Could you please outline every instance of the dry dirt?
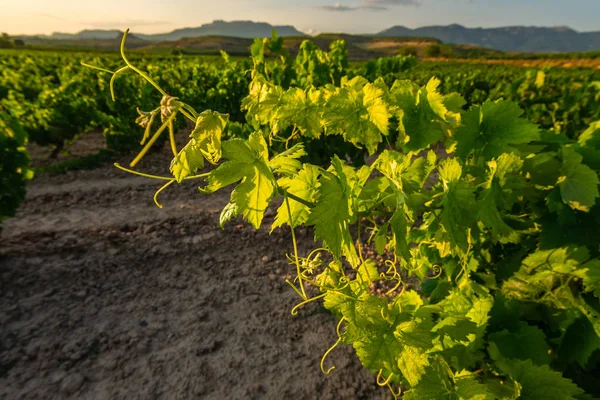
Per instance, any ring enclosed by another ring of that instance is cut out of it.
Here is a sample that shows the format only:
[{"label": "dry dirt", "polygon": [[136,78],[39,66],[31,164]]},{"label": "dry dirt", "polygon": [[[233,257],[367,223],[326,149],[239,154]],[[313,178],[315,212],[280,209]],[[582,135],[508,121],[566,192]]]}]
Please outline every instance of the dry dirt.
[{"label": "dry dirt", "polygon": [[480,64],[495,64],[535,68],[549,67],[564,68],[579,68],[600,69],[600,59],[540,59],[536,60],[516,59],[481,59],[435,58],[425,58],[421,61],[439,63],[444,62],[461,63]]},{"label": "dry dirt", "polygon": [[[170,188],[160,198],[165,208],[158,210],[151,200],[158,183],[145,178],[128,175],[109,165],[90,171],[75,171],[59,176],[39,176],[29,183],[27,198],[16,217],[6,221],[0,244],[0,399],[369,399],[390,398],[389,393],[375,384],[375,377],[361,367],[351,347],[337,348],[326,361],[338,367],[327,377],[319,369],[320,357],[336,339],[334,318],[315,304],[294,317],[289,312],[299,299],[283,280],[294,272],[284,255],[292,250],[289,231],[269,231],[274,212],[269,210],[265,223],[258,232],[237,220],[222,230],[218,227],[218,214],[227,201],[227,194],[201,196],[193,183]],[[153,153],[143,161],[140,169],[162,174],[169,161],[168,153]],[[301,248],[310,245],[311,233],[299,232]]]}]

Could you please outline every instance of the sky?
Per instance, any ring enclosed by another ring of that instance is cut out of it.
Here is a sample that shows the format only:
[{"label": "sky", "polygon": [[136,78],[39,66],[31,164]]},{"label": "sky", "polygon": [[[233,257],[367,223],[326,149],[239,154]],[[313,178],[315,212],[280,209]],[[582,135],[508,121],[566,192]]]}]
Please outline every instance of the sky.
[{"label": "sky", "polygon": [[85,29],[120,29],[131,28],[133,32],[148,33],[167,32],[177,28],[194,27],[217,20],[250,20],[270,23],[274,25],[292,25],[305,33],[314,34],[322,32],[375,33],[395,25],[402,25],[412,28],[430,25],[446,25],[455,23],[470,27],[493,27],[514,25],[567,26],[580,31],[600,31],[600,0],[333,0],[118,0],[0,0],[0,31],[12,34],[49,34],[53,32],[64,32],[73,33]]}]

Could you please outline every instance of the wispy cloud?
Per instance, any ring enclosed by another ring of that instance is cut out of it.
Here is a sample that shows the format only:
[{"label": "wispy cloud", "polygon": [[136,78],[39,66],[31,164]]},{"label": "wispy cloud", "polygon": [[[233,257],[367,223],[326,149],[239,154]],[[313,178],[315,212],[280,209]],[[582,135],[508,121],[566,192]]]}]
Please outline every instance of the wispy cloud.
[{"label": "wispy cloud", "polygon": [[168,26],[172,25],[170,22],[158,20],[132,19],[114,20],[110,21],[90,20],[85,20],[79,21],[74,19],[48,13],[38,12],[31,12],[30,15],[34,16],[38,16],[46,18],[80,23],[85,26],[98,29],[109,29],[116,28],[118,29],[142,27],[155,26]]},{"label": "wispy cloud", "polygon": [[348,12],[362,10],[383,11],[388,10],[390,6],[417,6],[421,4],[421,0],[363,0],[362,2],[355,5],[345,5],[338,2],[334,5],[325,5],[318,7],[326,11],[341,12]]},{"label": "wispy cloud", "polygon": [[95,28],[121,28],[126,27],[130,28],[152,26],[162,26],[171,25],[171,23],[165,21],[155,20],[131,19],[123,19],[125,20],[103,21],[90,21],[84,22],[85,24]]},{"label": "wispy cloud", "polygon": [[320,6],[321,9],[328,11],[343,12],[354,11],[358,9],[360,7],[354,6],[349,6],[343,5],[339,3],[334,4],[336,5],[328,5]]},{"label": "wispy cloud", "polygon": [[366,3],[371,5],[383,7],[390,6],[417,6],[421,4],[421,0],[366,0]]}]

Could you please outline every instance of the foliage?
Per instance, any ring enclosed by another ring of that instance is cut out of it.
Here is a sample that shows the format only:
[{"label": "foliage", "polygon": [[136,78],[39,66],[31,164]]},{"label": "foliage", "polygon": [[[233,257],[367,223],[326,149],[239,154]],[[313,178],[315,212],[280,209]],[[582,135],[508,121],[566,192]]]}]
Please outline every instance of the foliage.
[{"label": "foliage", "polygon": [[19,123],[17,118],[10,110],[0,106],[0,230],[5,219],[14,215],[19,205],[23,200],[25,196],[25,182],[33,177],[33,173],[29,166],[29,157],[25,147],[27,143],[27,134]]},{"label": "foliage", "polygon": [[[172,177],[153,177],[168,181],[157,193],[184,179],[205,179],[199,191],[207,194],[233,185],[230,198],[221,215],[221,226],[239,215],[257,229],[262,225],[268,205],[279,205],[272,229],[288,225],[292,230],[294,254],[289,257],[296,269],[296,278],[287,282],[302,299],[291,313],[318,299],[338,318],[337,339],[320,364],[327,375],[334,368],[325,369],[326,357],[339,345],[352,345],[363,365],[377,376],[377,383],[408,399],[580,399],[600,395],[589,376],[598,376],[597,351],[600,347],[600,257],[598,236],[600,218],[598,166],[600,162],[599,122],[593,124],[574,141],[562,133],[545,131],[526,119],[516,103],[504,100],[488,101],[463,111],[464,101],[459,94],[441,94],[439,79],[430,79],[424,87],[405,80],[388,85],[381,79],[371,82],[362,77],[342,78],[339,85],[285,88],[268,80],[266,74],[255,73],[244,105],[253,129],[247,138],[222,139],[229,117],[214,111],[197,112],[190,106],[165,94],[159,110],[166,118],[157,133],[164,131],[170,120],[182,115],[196,123],[189,143],[179,151],[173,146]],[[302,143],[324,137],[334,136],[377,157],[371,164],[354,168],[335,154],[325,166],[304,162],[307,153]],[[293,230],[301,225],[314,227],[315,249],[300,255]],[[274,137],[287,134],[287,150],[271,147]],[[206,161],[217,166],[209,172],[195,175]],[[309,299],[306,286],[318,287],[322,294]],[[144,156],[145,148],[132,164]]]},{"label": "foliage", "polygon": [[490,100],[506,99],[516,102],[524,111],[525,117],[545,129],[551,129],[558,133],[563,133],[574,140],[592,123],[600,118],[600,71],[576,69],[548,68],[544,69],[519,67],[503,65],[492,65],[442,62],[434,63],[421,62],[412,68],[399,72],[382,75],[383,80],[390,85],[398,79],[407,79],[424,86],[434,76],[441,80],[440,89],[442,93],[456,92],[466,99],[467,107]]}]

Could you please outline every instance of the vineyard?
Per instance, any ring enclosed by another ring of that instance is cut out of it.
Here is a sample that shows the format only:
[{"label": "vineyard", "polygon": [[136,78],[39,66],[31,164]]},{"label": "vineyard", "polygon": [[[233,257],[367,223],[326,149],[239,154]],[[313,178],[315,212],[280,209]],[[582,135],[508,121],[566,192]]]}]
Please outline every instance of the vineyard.
[{"label": "vineyard", "polygon": [[600,204],[600,70],[427,62],[405,55],[349,64],[345,42],[337,39],[325,51],[307,40],[292,57],[280,37],[254,40],[249,58],[127,54],[125,33],[119,54],[3,51],[0,55],[0,162],[1,295],[7,306],[1,315],[4,330],[0,335],[0,397],[36,398],[52,391],[54,398],[127,398],[134,387],[139,398],[378,398],[488,400],[497,399],[590,399],[600,397]]}]

